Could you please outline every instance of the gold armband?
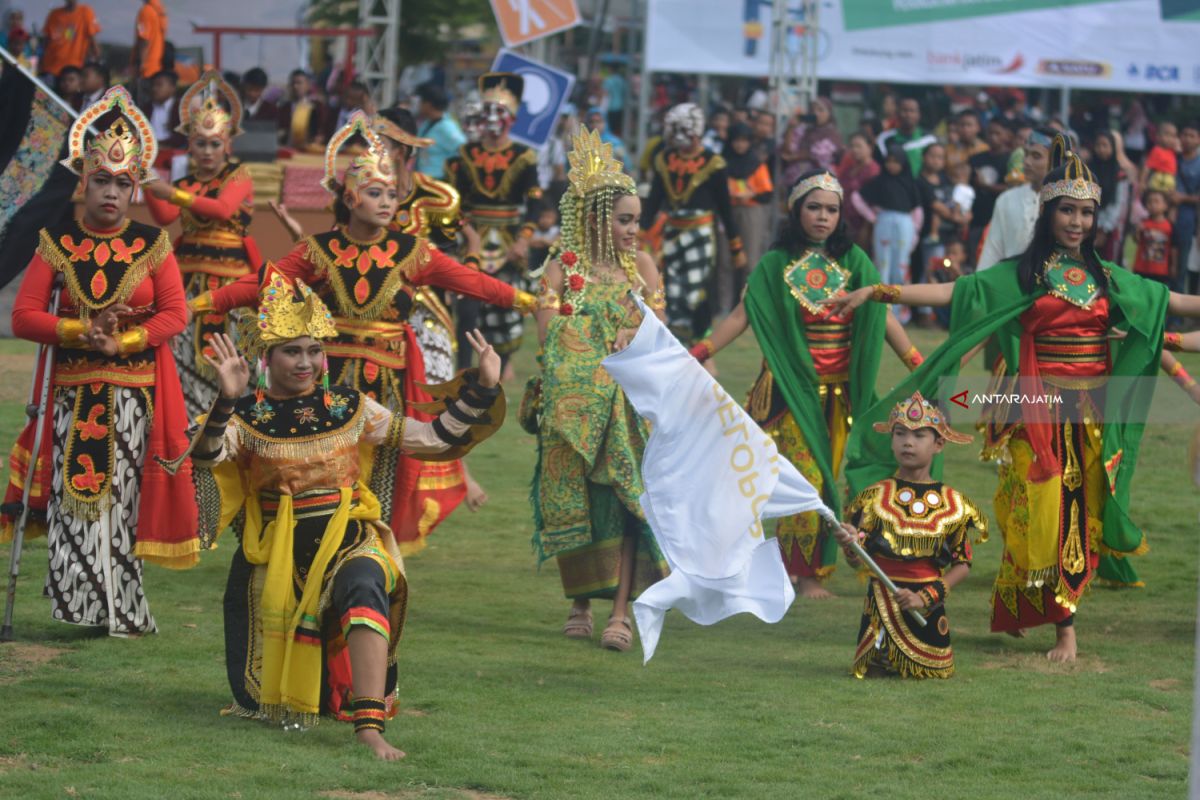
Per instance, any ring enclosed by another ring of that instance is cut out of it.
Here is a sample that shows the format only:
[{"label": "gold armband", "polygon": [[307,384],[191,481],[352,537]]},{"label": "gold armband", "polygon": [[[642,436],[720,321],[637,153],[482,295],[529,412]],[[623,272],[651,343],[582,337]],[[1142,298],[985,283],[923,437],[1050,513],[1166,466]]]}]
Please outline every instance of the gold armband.
[{"label": "gold armband", "polygon": [[538,301],[534,294],[518,289],[515,292],[512,308],[524,314],[532,313],[537,307]]},{"label": "gold armband", "polygon": [[889,284],[874,284],[872,294],[872,300],[883,303],[895,303],[900,299],[901,288],[899,285]]},{"label": "gold armband", "polygon": [[88,331],[88,325],[77,319],[61,318],[56,325],[56,332],[60,346],[77,348],[86,347],[88,343],[85,336]]},{"label": "gold armband", "polygon": [[544,287],[542,291],[538,296],[536,300],[536,306],[537,310],[550,310],[557,311],[560,309],[561,301],[559,294],[549,287]]},{"label": "gold armband", "polygon": [[215,309],[213,303],[212,294],[209,290],[202,293],[187,301],[187,305],[190,311],[194,314],[212,313]]},{"label": "gold armband", "polygon": [[194,195],[178,188],[174,188],[170,197],[170,202],[182,208],[190,208],[195,199]]},{"label": "gold armband", "polygon": [[660,285],[652,294],[648,300],[647,304],[650,309],[654,311],[664,310],[666,306],[665,290]]},{"label": "gold armband", "polygon": [[117,339],[118,349],[118,355],[126,355],[139,352],[145,350],[148,344],[148,335],[146,329],[141,326],[136,326],[118,335]]},{"label": "gold armband", "polygon": [[1182,335],[1176,332],[1169,332],[1164,334],[1163,349],[1170,351],[1181,351],[1183,346]]},{"label": "gold armband", "polygon": [[482,264],[482,256],[477,252],[469,252],[463,257],[462,264],[478,271],[481,270]]}]

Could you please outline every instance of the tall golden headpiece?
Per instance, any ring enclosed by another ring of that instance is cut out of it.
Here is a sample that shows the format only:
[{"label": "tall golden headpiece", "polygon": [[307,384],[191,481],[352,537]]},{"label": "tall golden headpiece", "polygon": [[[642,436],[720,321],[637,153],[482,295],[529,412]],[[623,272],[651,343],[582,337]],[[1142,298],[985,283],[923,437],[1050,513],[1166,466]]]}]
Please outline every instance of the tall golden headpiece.
[{"label": "tall golden headpiece", "polygon": [[[199,136],[229,140],[243,132],[240,126],[243,110],[242,104],[236,92],[216,70],[209,70],[190,86],[179,101],[180,123],[175,130],[188,137]],[[228,111],[221,103],[222,98],[228,105]]]},{"label": "tall golden headpiece", "polygon": [[[149,121],[123,87],[112,87],[96,102],[85,109],[71,126],[68,139],[68,157],[60,163],[86,180],[88,176],[102,170],[114,175],[128,174],[135,183],[147,182],[157,178],[152,168],[158,152],[157,143]],[[115,111],[119,116],[103,131],[89,140],[85,137],[89,129],[100,117]]]},{"label": "tall golden headpiece", "polygon": [[336,159],[341,150],[354,135],[360,135],[367,143],[366,149],[354,156],[341,181],[352,198],[355,205],[359,202],[359,194],[369,185],[380,184],[386,187],[395,185],[396,180],[391,157],[382,139],[373,131],[367,116],[362,111],[356,111],[347,123],[331,137],[325,152],[325,171],[322,186],[332,193],[337,193]]},{"label": "tall golden headpiece", "polygon": [[478,85],[481,103],[495,102],[503,106],[515,117],[518,112],[523,92],[524,80],[519,74],[508,72],[490,72],[479,76]]},{"label": "tall golden headpiece", "polygon": [[568,175],[569,184],[577,197],[582,198],[601,188],[610,188],[626,193],[636,193],[636,184],[633,178],[625,173],[622,163],[614,158],[612,145],[601,141],[599,132],[585,128],[573,137],[572,151],[567,155],[570,167]]},{"label": "tall golden headpiece", "polygon": [[315,339],[330,339],[338,334],[328,306],[300,279],[294,280],[276,270],[273,264],[268,264],[260,291],[260,301],[257,315],[247,317],[240,331],[242,344],[248,357],[259,358],[272,347],[305,336]]},{"label": "tall golden headpiece", "polygon": [[944,414],[924,398],[919,391],[915,391],[910,397],[900,400],[893,408],[887,421],[874,423],[873,427],[877,432],[890,434],[896,425],[915,431],[924,428],[931,428],[948,441],[963,444],[971,442],[973,437],[955,431],[950,425]]},{"label": "tall golden headpiece", "polygon": [[1101,200],[1101,189],[1089,167],[1071,149],[1069,141],[1064,134],[1060,133],[1055,136],[1051,149],[1050,171],[1039,193],[1039,200],[1042,205],[1060,197],[1068,197],[1081,200],[1092,200],[1099,204]]}]

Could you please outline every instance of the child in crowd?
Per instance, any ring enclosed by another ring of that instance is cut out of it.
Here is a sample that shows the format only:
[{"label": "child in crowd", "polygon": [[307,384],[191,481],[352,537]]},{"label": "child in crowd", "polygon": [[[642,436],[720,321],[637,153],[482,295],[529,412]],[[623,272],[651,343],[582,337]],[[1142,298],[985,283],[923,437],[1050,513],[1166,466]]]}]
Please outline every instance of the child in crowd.
[{"label": "child in crowd", "polygon": [[1134,273],[1172,286],[1177,270],[1177,252],[1173,245],[1173,227],[1168,217],[1170,206],[1168,198],[1164,191],[1149,188],[1144,194],[1142,201],[1149,216],[1139,224],[1136,235],[1137,245]]},{"label": "child in crowd", "polygon": [[545,204],[537,208],[534,215],[536,227],[530,240],[529,270],[539,270],[542,266],[552,245],[559,239],[560,233],[558,211],[553,205]]},{"label": "child in crowd", "polygon": [[971,168],[968,162],[960,162],[950,167],[949,176],[953,184],[952,201],[966,220],[961,235],[965,238],[967,229],[970,225],[972,208],[975,200],[975,190],[971,184]]},{"label": "child in crowd", "polygon": [[[937,263],[927,264],[929,283],[943,283],[955,281],[965,273],[967,265],[967,254],[965,241],[960,238],[948,239],[944,244],[944,253]],[[932,308],[934,317],[943,328],[949,329],[950,306]]]},{"label": "child in crowd", "polygon": [[[870,577],[852,672],[857,677],[896,675],[917,678],[949,678],[955,673],[945,601],[952,588],[968,576],[972,555],[968,532],[974,526],[981,542],[987,538],[987,518],[969,498],[930,476],[933,457],[942,451],[946,441],[968,443],[972,437],[954,432],[941,411],[916,393],[896,404],[887,422],[875,423],[875,430],[891,435],[893,451],[899,466],[895,476],[869,486],[846,508],[846,522],[835,534],[851,566],[862,567],[849,542],[856,540],[900,590],[893,596],[875,576]],[[913,611],[925,618],[925,626],[919,626],[909,615]]]},{"label": "child in crowd", "polygon": [[1173,123],[1163,122],[1158,126],[1157,143],[1149,152],[1146,162],[1147,178],[1144,188],[1169,193],[1175,191],[1178,166],[1177,154],[1180,149],[1180,140],[1177,127]]}]

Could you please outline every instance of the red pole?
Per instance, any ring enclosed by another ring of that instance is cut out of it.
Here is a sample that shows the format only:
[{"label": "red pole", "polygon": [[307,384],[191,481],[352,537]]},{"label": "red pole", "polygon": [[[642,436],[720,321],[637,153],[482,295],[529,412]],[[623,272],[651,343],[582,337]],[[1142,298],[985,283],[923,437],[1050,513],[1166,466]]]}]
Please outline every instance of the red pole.
[{"label": "red pole", "polygon": [[221,31],[213,31],[213,55],[214,69],[219,71],[221,68]]}]

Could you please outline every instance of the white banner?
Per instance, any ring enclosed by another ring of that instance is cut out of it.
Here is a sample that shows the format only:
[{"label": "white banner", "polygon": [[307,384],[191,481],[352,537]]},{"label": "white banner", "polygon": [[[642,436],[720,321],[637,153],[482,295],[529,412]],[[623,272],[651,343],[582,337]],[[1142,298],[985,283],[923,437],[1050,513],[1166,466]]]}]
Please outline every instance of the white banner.
[{"label": "white banner", "polygon": [[[819,78],[907,83],[1072,88],[1200,95],[1200,0],[820,0],[817,18],[817,69]],[[761,76],[768,75],[772,12],[770,0],[650,0],[647,41],[649,71]],[[798,0],[789,1],[793,31],[805,25]],[[794,53],[797,40],[793,34],[789,43]]]},{"label": "white banner", "polygon": [[633,605],[646,662],[653,656],[667,610],[677,608],[696,623],[708,626],[736,613],[750,613],[771,624],[782,619],[795,597],[776,539],[766,537],[762,520],[813,510],[834,519],[813,486],[778,452],[776,444],[639,300],[645,316],[630,347],[605,359],[603,365],[620,385],[636,411],[650,423],[651,432],[641,464],[645,491],[640,500],[648,522],[671,569],[670,575],[645,590]]}]

